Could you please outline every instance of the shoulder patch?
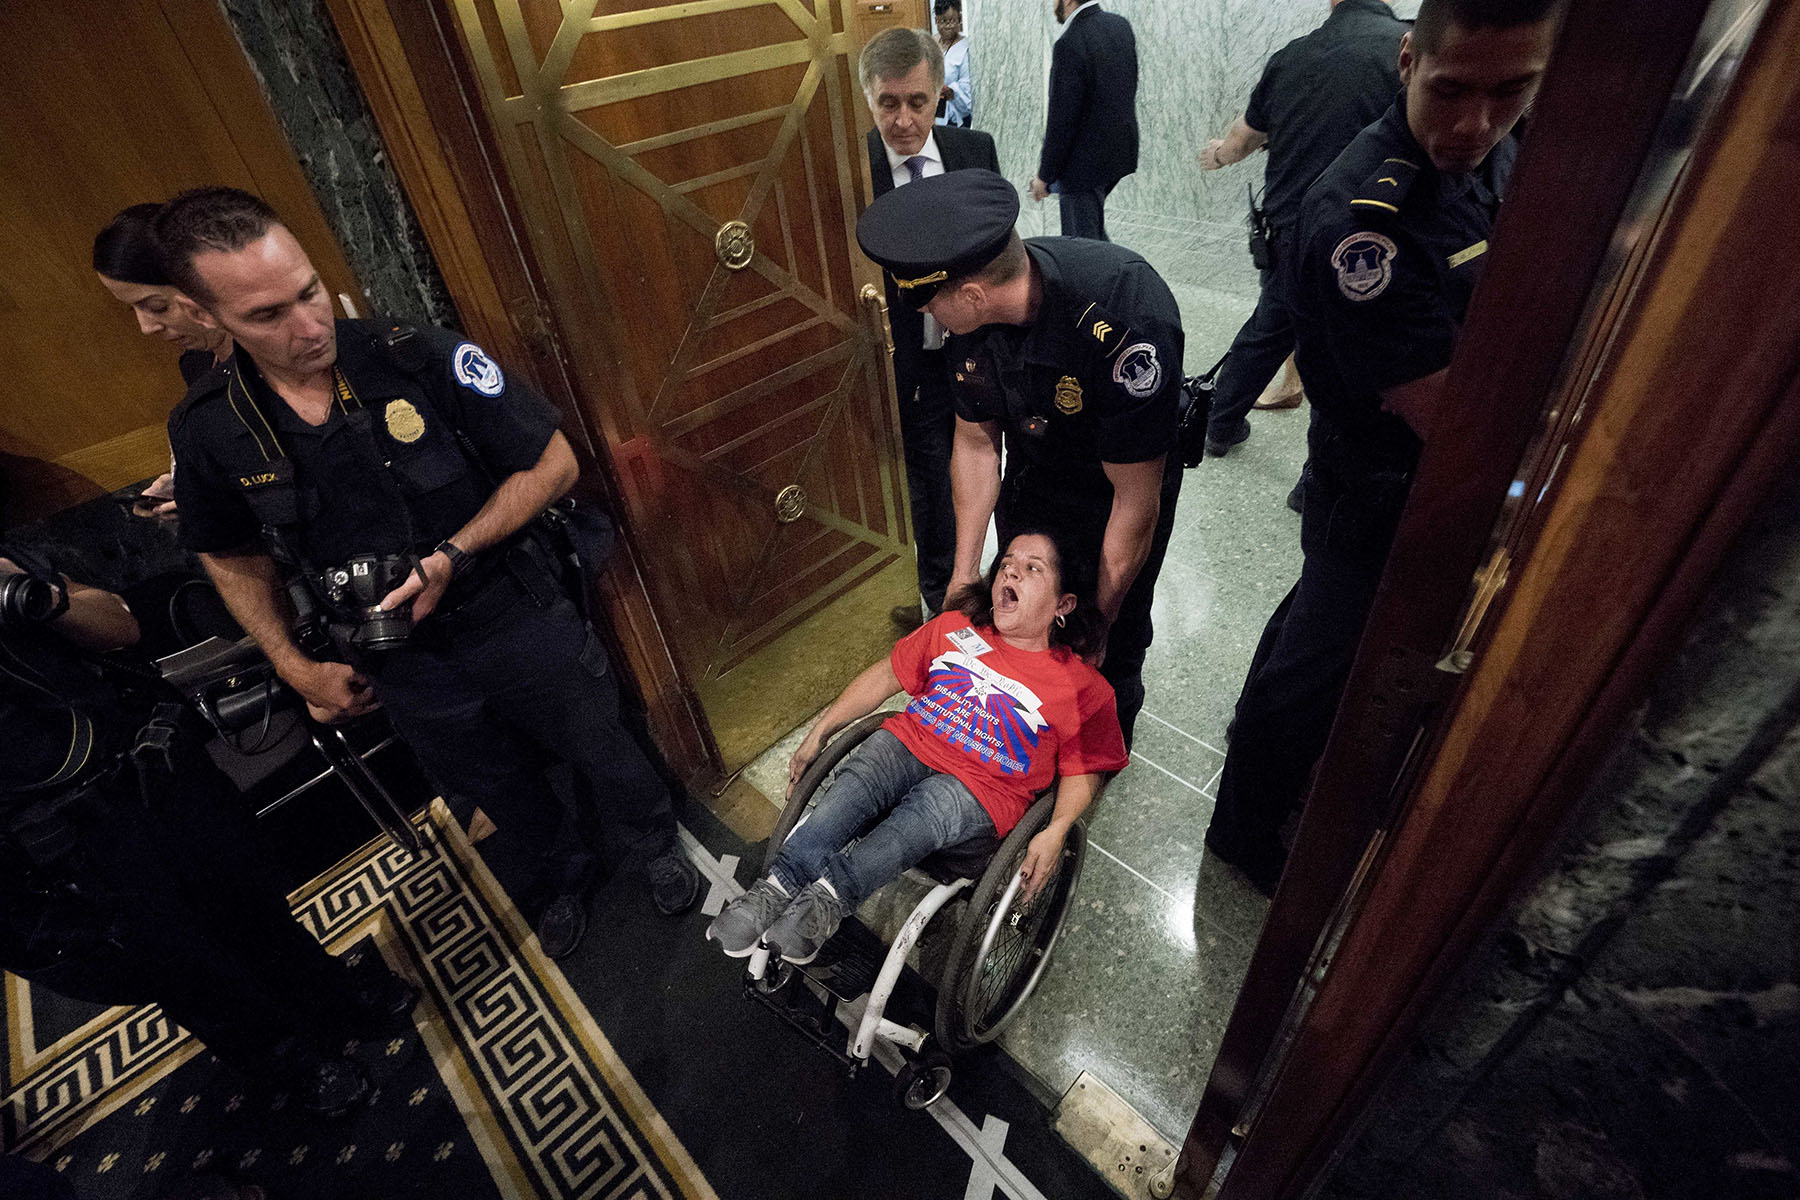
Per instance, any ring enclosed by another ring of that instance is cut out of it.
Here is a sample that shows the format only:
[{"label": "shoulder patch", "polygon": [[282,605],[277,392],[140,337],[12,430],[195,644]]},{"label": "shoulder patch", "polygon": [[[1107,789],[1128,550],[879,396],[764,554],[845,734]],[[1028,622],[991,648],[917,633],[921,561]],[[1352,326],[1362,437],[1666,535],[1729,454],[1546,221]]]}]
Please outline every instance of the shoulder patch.
[{"label": "shoulder patch", "polygon": [[1349,202],[1352,208],[1367,212],[1380,212],[1397,213],[1420,169],[1419,164],[1407,159],[1390,157],[1383,160],[1377,169],[1356,191]]},{"label": "shoulder patch", "polygon": [[1090,303],[1076,318],[1075,323],[1079,336],[1096,349],[1101,357],[1109,358],[1123,346],[1130,330],[1124,323],[1117,320],[1095,303]]},{"label": "shoulder patch", "polygon": [[1112,377],[1133,398],[1142,399],[1153,394],[1162,382],[1164,369],[1158,358],[1156,347],[1149,341],[1139,341],[1128,347],[1119,354],[1113,366]]},{"label": "shoulder patch", "polygon": [[1341,240],[1331,254],[1330,262],[1336,272],[1338,291],[1349,300],[1360,302],[1376,298],[1387,288],[1392,278],[1392,264],[1397,255],[1397,245],[1386,236],[1368,231],[1357,231]]},{"label": "shoulder patch", "polygon": [[500,368],[481,348],[472,342],[465,341],[457,345],[452,353],[452,365],[456,380],[468,388],[491,398],[499,396],[505,387],[504,378]]}]

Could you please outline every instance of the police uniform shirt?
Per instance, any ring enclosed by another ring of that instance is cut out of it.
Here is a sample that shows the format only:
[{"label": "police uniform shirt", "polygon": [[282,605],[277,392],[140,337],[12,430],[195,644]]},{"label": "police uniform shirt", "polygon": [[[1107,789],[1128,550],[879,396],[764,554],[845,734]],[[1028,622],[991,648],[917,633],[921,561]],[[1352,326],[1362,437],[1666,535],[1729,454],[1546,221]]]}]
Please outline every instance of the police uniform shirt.
[{"label": "police uniform shirt", "polygon": [[1410,25],[1396,17],[1384,0],[1341,0],[1317,29],[1287,44],[1271,57],[1249,99],[1244,118],[1249,127],[1269,135],[1263,207],[1272,225],[1281,230],[1297,222],[1304,192],[1365,126],[1378,119],[1401,86],[1397,66],[1399,42]]},{"label": "police uniform shirt", "polygon": [[[390,352],[379,342],[389,325],[342,319],[337,324],[336,392],[326,423],[310,427],[262,380],[249,356],[240,350],[218,370],[201,378],[171,419],[171,437],[177,460],[176,491],[183,544],[196,552],[222,552],[255,541],[265,521],[296,527],[301,554],[320,569],[360,554],[426,551],[461,528],[479,510],[499,480],[535,465],[557,427],[557,411],[528,385],[508,377],[477,345],[449,331],[419,327],[406,351]],[[460,431],[480,457],[473,464],[456,435]]]},{"label": "police uniform shirt", "polygon": [[1112,492],[1101,463],[1135,463],[1161,458],[1175,448],[1183,340],[1179,309],[1166,284],[1142,257],[1113,243],[1063,238],[1037,238],[1024,243],[1042,278],[1042,302],[1031,326],[991,325],[951,341],[947,351],[952,371],[954,404],[959,417],[972,422],[1001,421],[1007,435],[1008,475],[1028,487],[1053,490],[1057,496],[1107,498]]},{"label": "police uniform shirt", "polygon": [[1517,143],[1505,138],[1473,173],[1452,176],[1435,169],[1406,126],[1403,97],[1355,140],[1307,193],[1287,285],[1297,344],[1297,364],[1316,414],[1368,453],[1399,467],[1410,467],[1420,442],[1401,418],[1381,409],[1381,391],[1427,376],[1447,366],[1470,299],[1486,261],[1487,241],[1516,158]]}]

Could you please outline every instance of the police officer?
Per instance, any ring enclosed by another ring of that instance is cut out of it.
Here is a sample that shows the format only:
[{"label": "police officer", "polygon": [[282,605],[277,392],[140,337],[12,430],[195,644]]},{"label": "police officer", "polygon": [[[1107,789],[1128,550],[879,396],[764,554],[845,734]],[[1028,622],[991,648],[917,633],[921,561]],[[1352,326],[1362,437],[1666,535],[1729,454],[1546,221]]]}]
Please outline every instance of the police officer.
[{"label": "police officer", "polygon": [[1271,57],[1242,114],[1222,138],[1211,140],[1199,155],[1200,166],[1209,171],[1235,163],[1267,147],[1261,245],[1261,290],[1256,308],[1236,336],[1213,390],[1206,442],[1207,453],[1221,456],[1250,435],[1246,414],[1294,347],[1294,337],[1279,279],[1283,256],[1289,251],[1304,192],[1363,128],[1380,116],[1401,86],[1397,72],[1398,48],[1408,25],[1394,16],[1385,0],[1331,0],[1331,14],[1320,27],[1284,46]]},{"label": "police officer", "polygon": [[1167,286],[1143,258],[1113,244],[1070,238],[1021,239],[1014,230],[1019,205],[1016,189],[997,173],[976,169],[922,180],[878,199],[858,221],[858,239],[864,251],[891,274],[900,294],[955,335],[948,348],[957,418],[951,468],[957,532],[952,589],[979,582],[983,541],[991,515],[1003,546],[1021,523],[1054,526],[1099,565],[1098,605],[1111,627],[1100,669],[1114,688],[1127,742],[1144,699],[1142,664],[1152,639],[1151,598],[1173,525],[1182,469],[1175,448],[1183,343],[1179,309]]},{"label": "police officer", "polygon": [[[320,719],[343,719],[381,703],[465,823],[478,805],[499,827],[482,851],[554,958],[571,952],[586,927],[585,897],[602,861],[646,867],[656,908],[672,916],[698,897],[698,874],[679,849],[667,789],[619,721],[618,690],[603,647],[563,587],[557,557],[536,532],[539,515],[570,488],[579,469],[550,404],[493,362],[477,345],[446,332],[332,319],[329,296],[300,244],[260,199],[232,189],[208,188],[178,195],[156,222],[172,276],[237,343],[231,359],[194,385],[171,419],[183,542],[200,556],[234,614]],[[294,596],[326,610],[348,661],[333,661],[296,643],[276,560],[304,586]],[[538,768],[554,758],[573,766],[576,786],[575,836],[558,836],[566,815]]]},{"label": "police officer", "polygon": [[191,718],[149,667],[105,662],[98,655],[136,642],[138,626],[118,596],[62,578],[48,563],[17,547],[0,547],[0,724],[7,748],[0,758],[0,967],[67,996],[112,1005],[154,1002],[230,1067],[297,1090],[301,1105],[318,1114],[336,1114],[356,1105],[369,1085],[358,1067],[331,1049],[350,1037],[392,1030],[412,1007],[418,992],[386,972],[359,980],[294,920],[236,796],[188,733]]},{"label": "police officer", "polygon": [[1517,154],[1510,130],[1530,102],[1546,64],[1554,32],[1554,0],[1424,0],[1414,28],[1402,41],[1399,70],[1406,89],[1383,117],[1360,134],[1306,194],[1288,280],[1300,367],[1313,407],[1302,519],[1303,571],[1263,631],[1240,700],[1206,845],[1272,895],[1285,857],[1277,831],[1302,796],[1326,739],[1424,441],[1456,434],[1434,426],[1456,337],[1488,252],[1488,239]]}]

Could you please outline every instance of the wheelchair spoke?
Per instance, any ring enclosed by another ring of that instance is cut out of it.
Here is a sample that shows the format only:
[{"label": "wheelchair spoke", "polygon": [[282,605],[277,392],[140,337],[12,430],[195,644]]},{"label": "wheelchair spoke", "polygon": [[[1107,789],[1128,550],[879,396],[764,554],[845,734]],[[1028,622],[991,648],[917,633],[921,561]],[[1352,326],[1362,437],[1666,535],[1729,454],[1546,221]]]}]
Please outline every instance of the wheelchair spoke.
[{"label": "wheelchair spoke", "polygon": [[979,1029],[986,1029],[995,1015],[1003,1016],[1013,1005],[1019,990],[1031,976],[1044,951],[1038,939],[1046,918],[1055,906],[1053,900],[1065,879],[1060,869],[1046,881],[1029,903],[1013,908],[996,931],[993,943],[981,966],[973,1024]]}]

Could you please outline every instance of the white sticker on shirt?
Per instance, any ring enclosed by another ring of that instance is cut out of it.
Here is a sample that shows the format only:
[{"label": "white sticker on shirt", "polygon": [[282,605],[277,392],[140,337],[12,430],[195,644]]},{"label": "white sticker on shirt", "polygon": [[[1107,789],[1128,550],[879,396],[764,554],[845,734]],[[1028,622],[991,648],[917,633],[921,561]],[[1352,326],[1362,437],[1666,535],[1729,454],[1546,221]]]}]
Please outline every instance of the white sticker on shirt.
[{"label": "white sticker on shirt", "polygon": [[459,383],[485,396],[498,397],[504,389],[504,379],[500,368],[480,347],[470,341],[458,344],[452,355],[454,374]]},{"label": "white sticker on shirt", "polygon": [[1135,398],[1142,399],[1154,393],[1161,382],[1163,368],[1159,361],[1155,346],[1148,342],[1138,342],[1122,351],[1115,361],[1112,376],[1114,382],[1122,385],[1127,393]]},{"label": "white sticker on shirt", "polygon": [[1339,291],[1349,300],[1360,302],[1376,298],[1387,288],[1392,278],[1392,264],[1397,255],[1395,242],[1384,236],[1370,231],[1360,231],[1343,239],[1333,251],[1330,261],[1336,272]]},{"label": "white sticker on shirt", "polygon": [[946,635],[964,654],[977,657],[991,651],[991,647],[985,642],[973,628],[966,627],[950,631]]}]

